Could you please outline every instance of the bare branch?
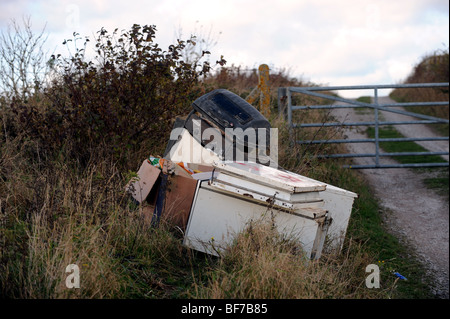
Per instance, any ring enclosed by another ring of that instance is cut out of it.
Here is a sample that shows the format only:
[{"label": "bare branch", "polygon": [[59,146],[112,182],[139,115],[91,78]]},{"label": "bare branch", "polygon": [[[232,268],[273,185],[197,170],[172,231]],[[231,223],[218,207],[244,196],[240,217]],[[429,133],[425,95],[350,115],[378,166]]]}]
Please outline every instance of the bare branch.
[{"label": "bare branch", "polygon": [[12,19],[6,31],[0,34],[0,93],[8,98],[14,97],[18,98],[25,99],[35,92],[40,89],[48,72],[48,68],[46,58],[46,52],[44,52],[44,45],[48,37],[45,32],[45,27],[38,33],[34,33],[32,27],[31,22],[29,17],[24,17],[21,25]]}]

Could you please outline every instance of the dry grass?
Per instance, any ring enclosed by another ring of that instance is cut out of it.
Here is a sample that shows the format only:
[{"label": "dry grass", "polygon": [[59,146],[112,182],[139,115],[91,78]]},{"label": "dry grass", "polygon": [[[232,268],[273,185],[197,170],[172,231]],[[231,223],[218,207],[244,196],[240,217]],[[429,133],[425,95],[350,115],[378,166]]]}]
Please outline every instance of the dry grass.
[{"label": "dry grass", "polygon": [[[19,298],[117,298],[149,293],[148,287],[154,285],[159,288],[152,295],[165,294],[163,287],[159,287],[160,279],[147,272],[156,263],[173,258],[168,255],[181,253],[181,248],[177,239],[165,228],[151,229],[144,223],[140,211],[130,200],[123,187],[128,179],[120,173],[114,163],[106,161],[88,167],[80,172],[63,161],[43,164],[30,164],[25,155],[26,146],[11,142],[3,144],[1,151],[2,158],[0,192],[1,223],[0,236],[0,269],[1,295]],[[80,269],[81,289],[67,289],[65,282],[68,275],[65,271],[68,264],[76,264]],[[138,282],[142,282],[145,288],[142,292],[139,287],[132,286]],[[134,269],[133,263],[139,267],[148,266],[148,269]]]},{"label": "dry grass", "polygon": [[[11,134],[4,122],[0,122],[0,192],[0,295],[12,298],[286,298],[387,298],[391,296],[392,282],[388,281],[381,290],[367,289],[364,284],[366,266],[376,260],[358,240],[346,242],[344,251],[341,255],[325,254],[317,263],[304,260],[299,245],[291,239],[281,237],[266,223],[255,223],[238,237],[235,244],[222,259],[215,259],[183,248],[181,233],[169,224],[162,224],[156,228],[145,223],[139,208],[123,190],[129,179],[128,169],[136,171],[143,158],[164,148],[166,142],[151,138],[156,144],[141,145],[141,149],[123,153],[122,158],[130,159],[126,163],[114,161],[114,157],[103,157],[93,153],[88,162],[83,165],[65,149],[74,149],[73,145],[64,145],[57,154],[43,152],[43,145],[29,136]],[[286,169],[331,183],[338,181],[343,185],[351,172],[339,170],[339,163],[321,160],[311,156],[324,151],[319,147],[294,145],[284,120],[273,118],[272,126],[279,128],[279,164]],[[215,84],[210,82],[216,88],[226,84],[230,90],[244,95],[256,85],[254,75],[250,79],[235,70]],[[81,289],[67,289],[64,283],[68,275],[65,271],[68,264],[76,264],[80,269]],[[276,100],[276,86],[290,84],[300,85],[301,81],[284,78],[276,73],[273,78],[272,105]],[[297,139],[318,138],[324,139],[333,137],[323,130],[311,131],[302,130]],[[302,114],[302,120],[321,121],[328,115],[318,112]],[[108,149],[110,145],[104,144],[97,147]]]},{"label": "dry grass", "polygon": [[361,246],[355,246],[350,242],[345,253],[338,255],[325,255],[318,261],[312,261],[304,258],[299,244],[293,240],[279,235],[270,223],[258,221],[252,224],[244,231],[238,235],[233,246],[229,248],[223,257],[208,275],[208,286],[196,286],[196,297],[201,298],[224,299],[292,299],[361,298],[377,298],[389,296],[392,287],[376,290],[366,289],[364,268],[371,263],[371,257],[362,250]]},{"label": "dry grass", "polygon": [[[449,54],[448,50],[439,50],[425,55],[404,81],[404,83],[449,83]],[[399,102],[426,102],[449,101],[449,95],[448,88],[441,87],[437,88],[417,88],[419,89],[403,88],[395,89],[389,96]],[[411,108],[411,111],[436,117],[445,119],[449,119],[449,105],[442,106],[431,106],[423,107],[419,106]],[[430,126],[443,135],[448,135],[449,128],[448,124],[439,124]]]},{"label": "dry grass", "polygon": [[[206,259],[182,246],[180,233],[168,223],[154,229],[144,222],[140,210],[123,190],[130,177],[119,170],[116,163],[103,159],[82,169],[61,154],[60,158],[46,161],[38,156],[31,158],[29,153],[40,154],[39,146],[31,141],[26,145],[16,140],[8,140],[0,148],[1,169],[0,192],[1,223],[0,236],[0,279],[2,295],[15,298],[182,298],[186,297],[203,298],[384,298],[390,295],[390,288],[375,291],[366,288],[364,284],[366,265],[374,262],[374,258],[367,254],[361,246],[350,243],[342,255],[324,255],[319,262],[309,262],[302,256],[300,245],[294,241],[280,236],[268,223],[255,223],[238,237],[235,244],[222,259]],[[288,168],[301,172],[327,174],[323,164],[299,159],[291,163],[287,159]],[[68,275],[65,271],[68,264],[76,264],[80,269],[81,289],[68,289],[64,283]],[[294,152],[302,152],[301,148],[292,150],[284,143],[281,147],[283,159],[293,158]],[[289,131],[280,124],[282,140]]]}]

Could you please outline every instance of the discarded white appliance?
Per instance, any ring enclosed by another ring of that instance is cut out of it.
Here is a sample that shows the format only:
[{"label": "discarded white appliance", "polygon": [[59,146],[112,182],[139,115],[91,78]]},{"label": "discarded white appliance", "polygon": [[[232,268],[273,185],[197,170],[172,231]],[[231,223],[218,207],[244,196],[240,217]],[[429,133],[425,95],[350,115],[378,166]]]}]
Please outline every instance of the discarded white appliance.
[{"label": "discarded white appliance", "polygon": [[323,201],[318,194],[327,187],[322,183],[308,180],[299,175],[280,171],[260,164],[247,162],[220,162],[213,165],[215,169],[212,174],[211,179],[199,181],[191,209],[183,243],[187,246],[214,255],[218,255],[232,243],[236,235],[243,230],[252,221],[265,219],[273,223],[279,233],[300,241],[305,254],[309,258],[316,259],[320,257],[326,237],[328,227],[331,220],[323,206]]},{"label": "discarded white appliance", "polygon": [[[324,248],[341,250],[346,233],[354,200],[358,196],[355,193],[278,168],[271,167],[260,163],[230,159],[224,148],[209,148],[211,140],[204,140],[202,134],[208,128],[218,129],[220,133],[219,142],[226,143],[225,129],[230,128],[270,128],[270,124],[254,107],[238,96],[226,90],[214,90],[193,102],[194,110],[186,119],[177,118],[171,138],[167,146],[164,158],[167,164],[177,163],[184,168],[188,167],[195,168],[190,174],[176,165],[177,169],[156,171],[144,162],[138,177],[151,176],[148,181],[142,180],[133,186],[144,185],[146,191],[143,196],[139,191],[134,193],[134,198],[144,206],[147,216],[154,222],[162,218],[175,220],[184,233],[183,245],[213,255],[218,255],[232,243],[236,235],[246,227],[250,221],[271,218],[280,233],[299,240],[307,257],[313,259],[319,259]],[[237,136],[233,146],[245,149],[246,154],[260,151],[268,146],[254,144]],[[270,141],[270,136],[266,136],[266,141]]]}]

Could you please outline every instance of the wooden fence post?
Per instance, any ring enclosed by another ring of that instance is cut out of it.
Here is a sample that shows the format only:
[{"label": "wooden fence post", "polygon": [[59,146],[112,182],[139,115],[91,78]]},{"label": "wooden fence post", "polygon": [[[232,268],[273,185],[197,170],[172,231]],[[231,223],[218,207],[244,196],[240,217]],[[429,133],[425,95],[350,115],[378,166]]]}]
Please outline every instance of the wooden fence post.
[{"label": "wooden fence post", "polygon": [[283,87],[279,87],[278,90],[278,109],[279,115],[281,115],[285,120],[287,117],[287,88]]},{"label": "wooden fence post", "polygon": [[261,64],[258,69],[259,73],[258,78],[258,86],[252,90],[246,99],[247,102],[251,104],[255,102],[259,94],[259,110],[264,117],[269,118],[271,113],[270,108],[270,99],[269,76],[269,67],[265,64]]}]

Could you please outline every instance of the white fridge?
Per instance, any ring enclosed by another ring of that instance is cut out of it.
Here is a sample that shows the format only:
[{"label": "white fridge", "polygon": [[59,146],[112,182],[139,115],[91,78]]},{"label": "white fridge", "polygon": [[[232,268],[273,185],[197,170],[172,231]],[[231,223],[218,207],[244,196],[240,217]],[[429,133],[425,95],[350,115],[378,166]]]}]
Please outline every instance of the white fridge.
[{"label": "white fridge", "polygon": [[326,190],[326,184],[306,178],[300,175],[251,162],[219,162],[214,164],[214,169],[208,179],[199,180],[194,196],[183,242],[185,246],[210,254],[218,256],[227,247],[232,244],[235,236],[245,228],[250,221],[263,220],[269,218],[273,219],[276,229],[282,234],[299,241],[307,258],[316,259],[320,258],[331,220],[327,211],[324,207],[324,201],[320,193]]}]

